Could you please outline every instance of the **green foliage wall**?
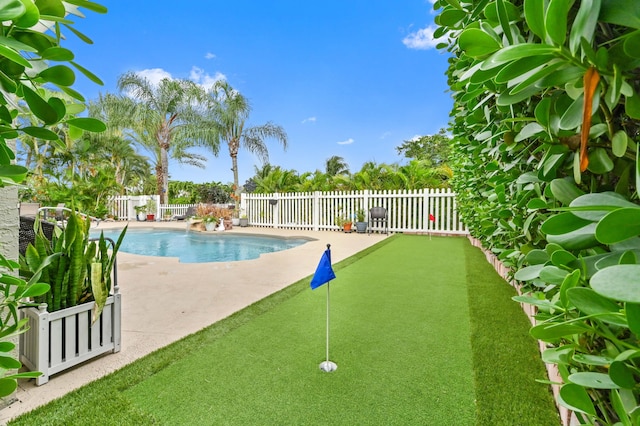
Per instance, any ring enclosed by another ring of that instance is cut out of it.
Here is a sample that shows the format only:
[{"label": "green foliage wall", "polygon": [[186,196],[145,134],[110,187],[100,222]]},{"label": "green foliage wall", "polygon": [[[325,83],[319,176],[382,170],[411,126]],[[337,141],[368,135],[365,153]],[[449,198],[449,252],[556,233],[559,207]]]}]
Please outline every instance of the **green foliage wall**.
[{"label": "green foliage wall", "polygon": [[548,343],[550,348],[544,355],[545,361],[558,364],[563,380],[559,402],[575,411],[583,424],[638,424],[640,420],[639,396],[640,276],[640,207],[638,203],[638,145],[640,134],[640,3],[633,0],[494,0],[439,0],[436,37],[442,37],[441,47],[450,51],[448,78],[455,102],[452,114],[454,186],[462,217],[474,236],[516,271],[515,278],[528,283],[531,293],[517,300],[537,305],[539,324],[531,330],[533,336]]}]

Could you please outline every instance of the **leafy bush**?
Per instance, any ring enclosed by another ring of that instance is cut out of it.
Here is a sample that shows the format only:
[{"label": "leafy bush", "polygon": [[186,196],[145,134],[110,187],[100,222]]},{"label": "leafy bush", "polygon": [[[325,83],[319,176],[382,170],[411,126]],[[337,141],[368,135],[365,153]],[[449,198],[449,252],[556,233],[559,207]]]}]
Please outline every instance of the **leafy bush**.
[{"label": "leafy bush", "polygon": [[580,0],[468,1],[438,0],[434,7],[442,9],[436,20],[440,26],[435,33],[451,53],[448,76],[455,103],[452,115],[454,179],[452,185],[458,195],[458,207],[472,234],[516,271],[515,278],[528,284],[530,293],[516,299],[538,306],[539,313],[531,334],[549,344],[544,361],[558,364],[564,382],[558,402],[576,412],[582,424],[637,424],[640,420],[638,354],[640,292],[637,281],[640,274],[640,221],[637,191],[640,180],[637,157],[640,132],[640,55],[637,47],[640,40],[640,6],[632,0]]}]

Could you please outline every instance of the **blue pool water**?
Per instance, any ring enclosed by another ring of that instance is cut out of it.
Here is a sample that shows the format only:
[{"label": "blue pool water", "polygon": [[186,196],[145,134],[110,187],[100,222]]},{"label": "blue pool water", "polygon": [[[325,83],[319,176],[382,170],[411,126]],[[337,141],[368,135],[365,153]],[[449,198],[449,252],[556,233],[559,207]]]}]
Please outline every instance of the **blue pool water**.
[{"label": "blue pool water", "polygon": [[[252,236],[218,232],[214,233],[188,232],[180,230],[158,230],[128,229],[120,248],[121,252],[151,256],[178,257],[180,262],[187,263],[220,262],[256,259],[262,254],[284,250],[298,246],[310,240],[302,238],[284,238],[260,236]],[[116,241],[121,231],[114,229],[104,229],[104,236]],[[90,236],[99,237],[99,230],[95,230]]]}]

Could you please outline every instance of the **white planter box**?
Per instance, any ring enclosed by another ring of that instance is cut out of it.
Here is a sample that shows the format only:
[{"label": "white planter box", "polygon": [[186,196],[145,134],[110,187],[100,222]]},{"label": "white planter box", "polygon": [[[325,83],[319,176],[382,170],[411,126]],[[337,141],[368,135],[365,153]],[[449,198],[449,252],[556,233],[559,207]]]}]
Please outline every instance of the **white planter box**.
[{"label": "white planter box", "polygon": [[47,383],[51,375],[55,374],[108,352],[114,353],[120,351],[121,345],[121,297],[115,285],[115,294],[108,297],[103,311],[99,319],[91,326],[92,311],[95,301],[50,313],[46,311],[46,303],[39,308],[26,308],[21,310],[21,317],[29,319],[28,324],[30,330],[20,335],[20,360],[28,369],[44,373],[35,380],[38,386]]}]

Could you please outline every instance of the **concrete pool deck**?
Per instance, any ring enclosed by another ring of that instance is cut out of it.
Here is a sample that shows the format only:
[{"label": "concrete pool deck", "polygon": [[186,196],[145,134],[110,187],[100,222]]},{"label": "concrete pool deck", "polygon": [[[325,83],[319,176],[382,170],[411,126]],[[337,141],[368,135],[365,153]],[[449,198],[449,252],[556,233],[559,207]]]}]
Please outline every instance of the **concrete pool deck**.
[{"label": "concrete pool deck", "polygon": [[[302,236],[315,239],[300,246],[283,251],[262,255],[259,259],[235,262],[197,263],[181,264],[177,259],[136,255],[120,252],[117,257],[119,290],[122,295],[122,347],[120,352],[106,355],[51,377],[49,382],[39,387],[32,381],[20,381],[15,402],[0,411],[0,423],[5,424],[8,420],[33,409],[114,371],[154,351],[216,322],[269,295],[313,273],[327,244],[331,244],[333,264],[340,261],[386,238],[384,234],[363,234],[321,231],[320,232],[250,227],[246,228],[234,227],[231,232],[239,234],[257,234],[290,237]],[[186,222],[129,222],[129,228],[167,228],[186,229]],[[128,222],[103,222],[98,229],[123,228]]]}]

